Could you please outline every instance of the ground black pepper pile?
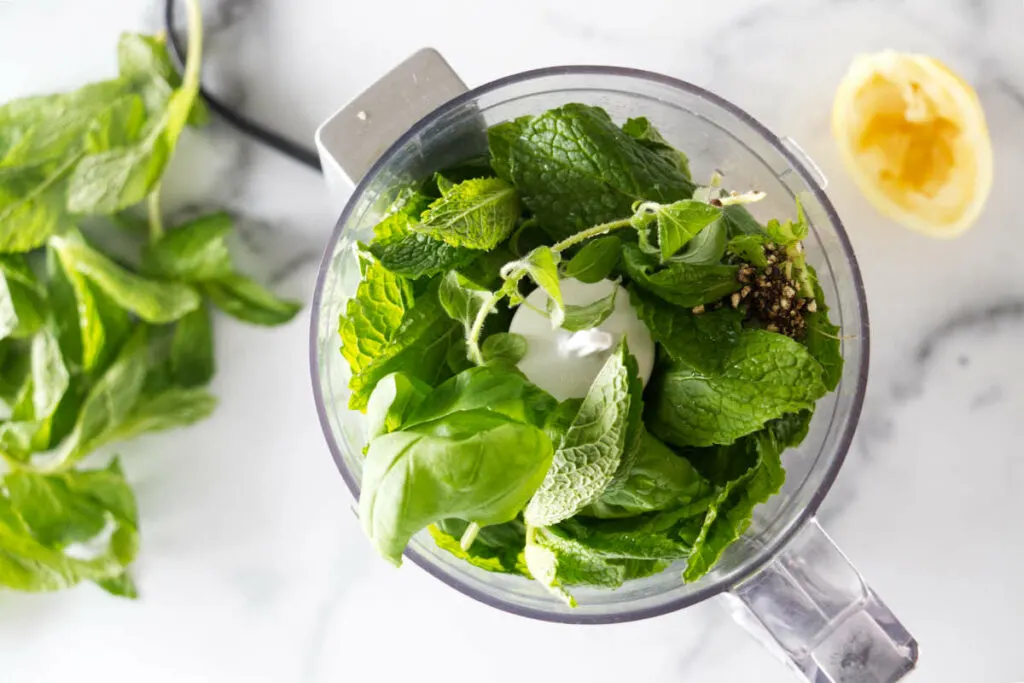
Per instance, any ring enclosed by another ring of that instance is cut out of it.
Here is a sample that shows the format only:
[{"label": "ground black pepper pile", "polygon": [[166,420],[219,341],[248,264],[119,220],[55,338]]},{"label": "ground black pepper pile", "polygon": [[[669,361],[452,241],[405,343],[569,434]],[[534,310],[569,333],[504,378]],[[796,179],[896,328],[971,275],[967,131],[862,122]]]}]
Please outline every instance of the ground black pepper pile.
[{"label": "ground black pepper pile", "polygon": [[[764,248],[767,264],[764,268],[748,263],[740,263],[738,278],[743,287],[722,301],[709,307],[712,311],[727,305],[736,308],[745,306],[749,317],[762,323],[766,330],[780,333],[800,341],[806,334],[805,314],[816,311],[816,303],[813,298],[806,298],[798,295],[799,287],[792,278],[792,264],[787,260],[785,252],[769,242]],[[699,306],[692,311],[696,314],[704,312],[705,306]]]}]

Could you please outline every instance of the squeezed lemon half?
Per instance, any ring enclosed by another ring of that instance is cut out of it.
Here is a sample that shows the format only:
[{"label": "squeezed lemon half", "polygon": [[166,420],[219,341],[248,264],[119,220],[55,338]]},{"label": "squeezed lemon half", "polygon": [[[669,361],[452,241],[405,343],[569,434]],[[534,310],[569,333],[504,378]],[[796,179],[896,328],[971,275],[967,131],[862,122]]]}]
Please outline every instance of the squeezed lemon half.
[{"label": "squeezed lemon half", "polygon": [[935,237],[948,238],[961,234],[971,226],[981,212],[992,185],[992,148],[982,107],[974,89],[937,60],[926,56],[887,51],[856,57],[838,89],[832,114],[832,129],[843,160],[863,193],[878,210],[905,226]]}]

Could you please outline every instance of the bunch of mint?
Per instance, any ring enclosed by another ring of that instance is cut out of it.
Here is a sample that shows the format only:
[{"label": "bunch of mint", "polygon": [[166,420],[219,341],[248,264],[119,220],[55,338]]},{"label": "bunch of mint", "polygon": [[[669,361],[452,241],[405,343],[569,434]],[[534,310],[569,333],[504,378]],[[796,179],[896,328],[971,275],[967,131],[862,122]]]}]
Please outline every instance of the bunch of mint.
[{"label": "bunch of mint", "polygon": [[[382,555],[397,565],[410,538],[426,527],[439,546],[481,569],[531,577],[572,605],[571,586],[616,587],[685,559],[684,581],[702,577],[750,524],[754,507],[780,490],[785,478],[780,455],[805,437],[816,401],[838,384],[842,367],[838,334],[801,244],[810,229],[798,203],[796,222],[759,224],[744,207],[764,195],[726,193],[717,178],[703,188],[692,181],[687,156],[670,146],[648,120],[639,117],[619,126],[600,108],[570,103],[540,115],[498,124],[489,130],[489,156],[446,169],[411,187],[401,188],[370,242],[357,249],[362,278],[340,321],[341,351],[351,367],[349,408],[367,412],[368,440],[359,511],[365,532]],[[568,276],[587,283],[615,277],[626,286],[633,308],[657,344],[658,363],[645,390],[625,340],[615,349],[583,398],[559,402],[530,382],[515,366],[529,347],[526,338],[508,332],[511,310],[524,303],[524,286],[545,290],[551,324],[573,332],[599,326],[615,307],[615,293],[585,306],[565,305],[559,282]]]},{"label": "bunch of mint", "polygon": [[[230,215],[217,213],[165,230],[160,211],[160,181],[185,125],[203,126],[209,115],[197,96],[202,33],[197,2],[189,2],[191,42],[184,77],[179,77],[168,58],[163,38],[126,34],[119,40],[119,76],[69,93],[26,98],[0,106],[0,462],[0,586],[22,591],[53,591],[91,580],[115,595],[134,597],[138,593],[128,570],[140,547],[136,503],[117,456],[104,465],[83,466],[84,459],[100,447],[145,433],[188,425],[209,416],[216,402],[205,388],[215,371],[211,307],[257,325],[279,325],[291,320],[300,306],[278,298],[234,269],[225,239],[233,229]],[[148,239],[133,259],[116,258],[90,243],[79,229],[79,224],[139,223],[132,207],[142,204],[148,215]]]}]

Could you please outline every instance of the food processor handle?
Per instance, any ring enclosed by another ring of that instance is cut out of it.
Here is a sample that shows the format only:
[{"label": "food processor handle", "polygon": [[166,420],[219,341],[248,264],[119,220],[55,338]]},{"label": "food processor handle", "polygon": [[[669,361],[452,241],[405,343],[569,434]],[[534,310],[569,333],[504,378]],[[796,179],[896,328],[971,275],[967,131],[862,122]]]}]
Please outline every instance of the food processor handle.
[{"label": "food processor handle", "polygon": [[874,592],[815,520],[811,520],[767,567],[728,593],[735,617],[755,636],[812,683],[895,683],[912,670],[917,663],[918,647],[916,641]]},{"label": "food processor handle", "polygon": [[315,139],[332,202],[340,214],[352,190],[379,157],[414,124],[439,106],[466,92],[468,88],[440,54],[435,49],[425,48],[418,51],[377,81],[334,114],[317,129]]}]

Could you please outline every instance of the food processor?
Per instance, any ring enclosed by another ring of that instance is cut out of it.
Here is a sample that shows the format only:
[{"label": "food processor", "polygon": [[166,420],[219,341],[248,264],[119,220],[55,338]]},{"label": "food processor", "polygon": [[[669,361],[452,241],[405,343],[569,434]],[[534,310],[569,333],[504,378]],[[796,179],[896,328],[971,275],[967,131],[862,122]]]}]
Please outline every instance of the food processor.
[{"label": "food processor", "polygon": [[795,197],[801,201],[812,229],[805,244],[808,262],[814,266],[841,335],[844,370],[839,388],[819,401],[806,440],[782,455],[788,478],[781,492],[755,509],[753,523],[707,575],[686,585],[679,576],[684,563],[648,578],[630,581],[617,590],[578,589],[578,607],[568,607],[534,581],[482,571],[438,548],[425,530],[415,537],[405,552],[406,558],[449,586],[485,604],[527,617],[571,624],[604,624],[641,619],[679,610],[719,595],[730,604],[740,622],[809,681],[816,683],[887,683],[899,680],[916,666],[918,644],[863,579],[815,520],[815,514],[832,484],[849,449],[864,400],[869,358],[869,328],[864,289],[856,259],[844,228],[824,192],[825,178],[794,141],[778,137],[736,106],[699,87],[664,75],[632,69],[596,66],[553,67],[511,75],[470,90],[435,50],[417,52],[325,122],[315,136],[322,166],[340,216],[323,257],[313,303],[310,342],[311,373],[317,408],[328,446],[352,495],[359,497],[365,416],[347,409],[349,368],[339,352],[338,321],[360,278],[353,246],[367,241],[398,187],[458,161],[487,151],[486,126],[575,102],[602,107],[618,122],[645,115],[670,143],[687,153],[695,179],[720,173],[730,188],[763,190],[768,198],[750,208],[758,219],[792,214]]}]

